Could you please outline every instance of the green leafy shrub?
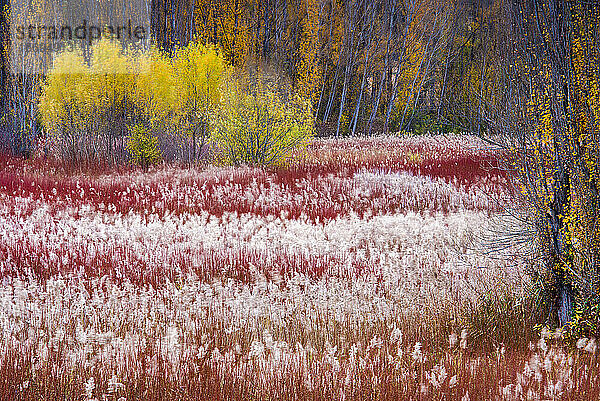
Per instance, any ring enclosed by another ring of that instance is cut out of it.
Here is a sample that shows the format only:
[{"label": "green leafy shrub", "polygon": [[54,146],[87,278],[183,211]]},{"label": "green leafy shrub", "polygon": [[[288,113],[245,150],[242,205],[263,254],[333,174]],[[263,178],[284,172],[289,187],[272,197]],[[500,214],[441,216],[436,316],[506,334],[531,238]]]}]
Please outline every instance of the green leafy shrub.
[{"label": "green leafy shrub", "polygon": [[305,147],[314,134],[314,119],[309,101],[293,93],[286,92],[286,88],[280,88],[263,77],[229,79],[224,86],[222,104],[214,125],[213,137],[218,149],[219,157],[223,163],[234,165],[270,166],[283,164],[289,161],[294,152]]},{"label": "green leafy shrub", "polygon": [[140,124],[136,124],[130,128],[130,133],[127,139],[127,149],[133,162],[138,165],[139,165],[146,171],[148,170],[149,166],[156,163],[161,160],[161,154],[158,148],[158,138],[150,134],[147,128]]}]

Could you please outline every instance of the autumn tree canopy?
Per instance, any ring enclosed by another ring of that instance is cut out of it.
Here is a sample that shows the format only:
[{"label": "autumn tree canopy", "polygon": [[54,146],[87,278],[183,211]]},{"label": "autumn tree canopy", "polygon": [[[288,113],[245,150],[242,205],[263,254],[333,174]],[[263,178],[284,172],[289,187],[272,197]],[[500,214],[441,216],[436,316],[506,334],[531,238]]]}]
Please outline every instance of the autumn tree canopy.
[{"label": "autumn tree canopy", "polygon": [[[238,68],[257,68],[266,69],[290,80],[300,95],[310,97],[320,132],[333,134],[388,132],[408,130],[425,131],[480,131],[491,129],[478,116],[487,103],[494,103],[492,77],[502,55],[499,47],[506,39],[501,17],[506,1],[425,0],[152,0],[151,25],[153,42],[170,54],[194,40],[218,48],[229,63]],[[33,103],[26,96],[19,100],[8,96],[8,35],[3,35],[0,52],[3,105],[7,108],[5,115],[18,113],[19,105],[9,106],[9,100]],[[8,32],[7,18],[8,0],[3,0],[2,31]]]},{"label": "autumn tree canopy", "polygon": [[481,123],[475,116],[482,106],[481,98],[490,97],[492,91],[484,83],[493,72],[498,52],[495,44],[503,38],[497,34],[499,13],[503,2],[473,2],[461,0],[378,0],[374,1],[356,0],[343,1],[329,0],[210,0],[186,1],[154,0],[153,19],[156,40],[164,48],[171,49],[195,38],[220,47],[230,63],[238,67],[257,67],[273,69],[290,78],[299,92],[310,97],[323,132],[345,133],[395,131],[416,129],[425,130],[481,130]]}]

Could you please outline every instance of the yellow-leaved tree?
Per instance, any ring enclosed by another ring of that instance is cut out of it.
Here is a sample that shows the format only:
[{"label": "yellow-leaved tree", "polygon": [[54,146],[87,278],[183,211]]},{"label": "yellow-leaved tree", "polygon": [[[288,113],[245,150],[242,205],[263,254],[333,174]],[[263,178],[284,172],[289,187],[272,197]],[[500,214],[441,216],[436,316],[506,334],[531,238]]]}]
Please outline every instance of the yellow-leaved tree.
[{"label": "yellow-leaved tree", "polygon": [[93,48],[86,84],[86,105],[91,108],[86,119],[93,121],[93,139],[97,149],[97,154],[102,156],[110,164],[116,164],[124,158],[124,146],[123,139],[128,133],[128,121],[132,111],[131,95],[135,89],[135,80],[132,72],[135,62],[135,56],[122,49],[119,44],[108,40],[101,40]]},{"label": "yellow-leaved tree", "polygon": [[233,65],[240,68],[245,67],[250,53],[252,38],[249,17],[249,10],[254,5],[252,0],[222,0],[218,1],[210,0],[197,0],[195,10],[195,20],[197,27],[199,38],[202,42],[218,45],[222,50],[227,60]]},{"label": "yellow-leaved tree", "polygon": [[319,6],[317,0],[306,0],[306,14],[301,22],[302,28],[302,37],[298,51],[299,59],[297,67],[297,72],[296,87],[299,95],[310,100],[314,104],[318,95],[319,86],[322,81],[321,69],[319,63],[318,57],[319,35],[320,28],[319,21]]},{"label": "yellow-leaved tree", "polygon": [[158,148],[158,138],[150,133],[146,127],[140,124],[137,124],[130,127],[130,133],[127,140],[127,149],[133,162],[141,166],[145,172],[147,171],[150,165],[158,162],[161,158],[161,154]]},{"label": "yellow-leaved tree", "polygon": [[160,132],[170,132],[174,129],[175,109],[179,101],[173,65],[170,57],[153,47],[149,52],[140,55],[137,64],[135,86],[134,91],[131,95],[135,109],[133,116],[134,124],[142,124],[156,134]]},{"label": "yellow-leaved tree", "polygon": [[42,122],[48,134],[52,136],[55,143],[59,144],[58,148],[59,156],[75,162],[79,160],[91,150],[84,141],[86,133],[91,132],[91,122],[89,116],[92,108],[88,101],[89,91],[89,73],[88,66],[84,63],[83,56],[78,52],[63,53],[55,60],[54,65],[47,78],[39,103],[39,109]]},{"label": "yellow-leaved tree", "polygon": [[600,130],[600,42],[600,5],[581,1],[550,3],[539,0],[530,0],[513,6],[513,17],[520,34],[507,73],[519,72],[511,76],[513,98],[508,99],[508,114],[498,119],[498,127],[508,126],[507,147],[511,154],[526,216],[522,221],[530,223],[531,243],[536,246],[531,265],[532,274],[548,309],[547,324],[560,326],[575,337],[600,334],[600,229],[597,222],[600,217],[600,151],[598,145]]},{"label": "yellow-leaved tree", "polygon": [[62,157],[77,163],[93,161],[113,164],[121,160],[124,153],[124,146],[122,140],[128,131],[127,126],[128,116],[132,109],[131,94],[134,90],[133,59],[116,44],[104,39],[93,46],[89,63],[85,62],[82,54],[78,51],[65,51],[58,55],[46,79],[39,102],[39,108],[43,126],[53,137]]},{"label": "yellow-leaved tree", "polygon": [[[143,53],[133,53],[108,40],[102,40],[92,46],[89,63],[78,51],[66,51],[59,54],[46,79],[39,105],[43,126],[54,137],[60,157],[75,163],[100,161],[116,164],[137,152],[158,153],[160,157],[152,157],[153,162],[167,153],[174,158],[178,144],[189,161],[195,161],[210,135],[212,116],[216,114],[220,104],[222,79],[227,69],[226,62],[214,47],[208,47],[195,42],[176,50],[173,57],[155,48]],[[151,141],[140,141],[140,131],[156,139]],[[144,149],[139,148],[151,143],[154,148]],[[137,149],[132,153],[132,142]],[[142,159],[132,157],[136,163]]]},{"label": "yellow-leaved tree", "polygon": [[190,163],[195,162],[202,151],[210,134],[211,119],[216,113],[221,101],[221,87],[224,75],[227,70],[226,62],[214,47],[194,42],[186,47],[181,48],[176,52],[172,61],[172,67],[175,92],[178,100],[175,104],[174,112],[176,117],[177,126],[183,140],[191,141],[190,151],[187,157]]}]

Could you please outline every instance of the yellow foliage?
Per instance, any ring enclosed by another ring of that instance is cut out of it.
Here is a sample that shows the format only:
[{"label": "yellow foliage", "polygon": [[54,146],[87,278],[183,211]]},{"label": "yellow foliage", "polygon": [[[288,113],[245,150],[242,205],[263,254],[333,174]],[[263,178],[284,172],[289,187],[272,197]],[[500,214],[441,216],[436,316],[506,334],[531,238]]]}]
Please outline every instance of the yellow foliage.
[{"label": "yellow foliage", "polygon": [[134,61],[114,43],[104,40],[93,46],[90,62],[86,63],[80,51],[65,51],[58,55],[51,70],[48,75],[39,102],[39,107],[42,123],[46,130],[60,142],[63,152],[63,156],[75,161],[82,159],[109,159],[114,157],[113,151],[115,138],[122,136],[126,130],[125,121],[130,102],[129,98],[133,88],[133,77],[131,70]]},{"label": "yellow foliage", "polygon": [[149,165],[157,163],[161,158],[161,154],[158,148],[158,138],[150,134],[146,128],[143,125],[137,124],[128,129],[130,133],[127,139],[127,149],[133,162],[141,166],[146,170],[148,169]]},{"label": "yellow foliage", "polygon": [[318,93],[317,91],[322,79],[321,70],[318,62],[317,55],[319,40],[319,20],[318,5],[316,0],[307,0],[306,4],[307,8],[307,12],[302,21],[302,31],[303,36],[298,51],[300,57],[297,68],[297,78],[296,85],[299,95],[314,102]]},{"label": "yellow foliage", "polygon": [[197,146],[199,151],[208,139],[212,139],[220,150],[224,162],[231,164],[276,165],[287,161],[295,149],[303,147],[313,135],[314,124],[310,99],[280,88],[263,77],[254,79],[233,79],[224,59],[215,48],[197,43],[176,50],[172,57],[154,49],[144,54],[135,54],[124,51],[115,44],[103,40],[93,47],[90,65],[86,64],[81,54],[67,52],[60,54],[48,76],[40,103],[43,124],[47,131],[57,134],[66,155],[75,159],[112,156],[119,142],[136,164],[146,167],[160,159],[158,136],[173,133],[183,142],[191,141],[190,159],[195,161]]},{"label": "yellow foliage", "polygon": [[44,92],[40,99],[40,114],[44,125],[49,132],[59,134],[60,128],[69,129],[81,129],[81,121],[86,112],[86,103],[85,99],[88,95],[85,86],[88,70],[83,60],[83,56],[79,52],[62,53],[55,61],[53,69],[49,75],[44,88]]},{"label": "yellow foliage", "polygon": [[[554,250],[558,246],[552,242],[558,239],[562,252],[555,252],[550,256],[556,259],[546,274],[550,281],[559,278],[567,283],[580,307],[587,302],[597,303],[600,292],[600,283],[597,270],[600,246],[600,228],[598,224],[600,197],[600,170],[597,140],[600,129],[600,100],[598,66],[599,50],[594,37],[598,33],[599,19],[576,4],[571,9],[573,22],[570,60],[572,64],[569,76],[557,76],[548,61],[540,63],[534,69],[525,64],[525,73],[533,83],[527,108],[527,121],[531,121],[528,151],[520,153],[522,158],[517,164],[522,183],[521,193],[525,196],[536,220],[541,223],[538,228],[541,241],[546,243],[546,249]],[[576,313],[572,331],[583,329],[583,318]],[[548,32],[543,32],[544,36],[548,38]]]},{"label": "yellow foliage", "polygon": [[309,101],[295,94],[284,94],[260,78],[250,84],[240,79],[236,80],[232,78],[224,88],[222,107],[215,124],[214,139],[219,149],[222,162],[235,165],[279,165],[288,162],[295,150],[305,147],[314,134],[314,121]]},{"label": "yellow foliage", "polygon": [[418,87],[418,81],[423,79],[424,73],[423,63],[425,63],[425,48],[421,40],[413,35],[412,36],[406,49],[405,60],[401,65],[396,78],[399,81],[396,96],[395,108],[393,112],[393,120],[401,120],[405,112],[411,110],[411,104],[414,98],[415,87]]},{"label": "yellow foliage", "polygon": [[221,100],[221,87],[223,76],[226,71],[226,65],[225,61],[215,48],[197,43],[192,43],[186,47],[180,49],[176,52],[172,61],[172,68],[176,95],[178,100],[175,104],[174,112],[176,117],[179,131],[183,136],[192,138],[192,161],[196,156],[196,142],[199,138],[201,147],[208,136],[210,119],[216,112]]},{"label": "yellow foliage", "polygon": [[60,53],[48,75],[39,104],[43,127],[56,138],[64,156],[76,162],[82,159],[108,159],[114,162],[118,161],[121,140],[128,132],[128,125],[141,124],[154,135],[169,133],[177,133],[180,140],[187,141],[187,137],[192,137],[195,158],[197,136],[202,139],[201,146],[208,135],[210,118],[216,111],[221,98],[220,89],[222,77],[226,69],[225,61],[214,48],[195,43],[180,49],[171,57],[154,48],[143,54],[134,54],[122,49],[115,43],[105,40],[93,45],[89,64],[78,51]]},{"label": "yellow foliage", "polygon": [[138,67],[136,79],[136,87],[132,96],[139,115],[145,116],[150,126],[160,129],[170,129],[169,124],[174,118],[174,109],[179,100],[175,84],[175,75],[170,58],[153,47],[148,53],[141,55],[138,61]]},{"label": "yellow foliage", "polygon": [[205,43],[209,43],[218,44],[223,51],[226,58],[232,65],[242,68],[246,65],[252,44],[252,36],[248,12],[252,2],[247,0],[225,0],[221,1],[207,0],[197,0],[195,12],[195,22],[198,27],[199,36],[199,40]]}]

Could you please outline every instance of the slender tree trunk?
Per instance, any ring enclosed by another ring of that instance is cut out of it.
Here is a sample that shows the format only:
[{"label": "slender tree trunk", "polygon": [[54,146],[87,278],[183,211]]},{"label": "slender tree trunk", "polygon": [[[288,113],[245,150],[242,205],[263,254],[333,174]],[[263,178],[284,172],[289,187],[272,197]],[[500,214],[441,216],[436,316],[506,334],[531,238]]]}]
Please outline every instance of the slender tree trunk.
[{"label": "slender tree trunk", "polygon": [[[551,233],[551,240],[552,252],[556,257],[550,262],[556,264],[565,259],[566,255],[565,243],[563,236],[564,224],[563,217],[568,205],[570,181],[568,173],[563,166],[559,156],[555,168],[556,184],[554,190],[554,197],[548,217],[550,221]],[[555,275],[557,287],[556,301],[553,309],[557,317],[561,327],[567,324],[570,320],[572,309],[572,297],[571,290],[562,273],[556,266],[550,267]]]},{"label": "slender tree trunk", "polygon": [[364,71],[362,79],[361,86],[359,90],[359,98],[358,98],[353,118],[351,122],[352,128],[352,135],[354,135],[356,131],[357,124],[359,117],[361,104],[365,86],[367,74],[369,69],[370,61],[370,56],[372,44],[373,35],[372,28],[373,16],[371,13],[371,17],[367,21],[367,25],[370,26],[368,42],[367,43],[367,52],[364,65]]},{"label": "slender tree trunk", "polygon": [[333,78],[329,95],[329,98],[324,116],[323,117],[323,123],[327,123],[329,118],[334,98],[336,93],[337,85],[337,81],[341,67],[341,62],[338,61],[335,73]]},{"label": "slender tree trunk", "polygon": [[196,133],[194,128],[192,131],[192,156],[190,165],[191,164],[193,164],[195,162],[196,158]]},{"label": "slender tree trunk", "polygon": [[341,98],[338,116],[337,127],[336,132],[336,136],[339,136],[341,121],[343,114],[348,87],[348,82],[351,68],[351,64],[347,62],[344,78],[343,88]]},{"label": "slender tree trunk", "polygon": [[[8,27],[5,10],[8,5],[8,0],[0,0],[0,32],[2,33],[0,36],[0,116],[4,116],[7,112],[8,94],[8,72],[9,68],[6,47],[8,44],[7,37],[8,39]],[[2,125],[0,122],[0,130],[6,129]]]},{"label": "slender tree trunk", "polygon": [[[403,130],[409,103],[413,102],[411,117],[409,121],[412,122],[417,104],[419,100],[423,84],[429,73],[430,66],[436,49],[435,48],[431,49],[432,41],[440,38],[433,38],[437,32],[435,31],[438,21],[439,14],[436,12],[434,23],[432,28],[422,57],[419,66],[419,68],[411,85],[410,95],[403,111],[402,120],[398,129]],[[386,129],[387,131],[389,117],[393,106],[393,99],[390,103],[386,120]],[[415,86],[418,80],[420,82],[415,90]],[[424,64],[425,66],[425,70],[422,70]],[[422,74],[420,81],[419,80],[420,75]],[[427,60],[426,65],[425,60]]]},{"label": "slender tree trunk", "polygon": [[396,2],[394,1],[391,8],[389,15],[388,34],[386,44],[386,48],[384,65],[383,72],[380,84],[378,88],[378,92],[368,123],[368,134],[370,135],[372,131],[372,125],[377,115],[385,81],[388,68],[389,60],[389,54],[394,22]]},{"label": "slender tree trunk", "polygon": [[325,86],[326,82],[328,64],[325,64],[325,68],[324,72],[322,76],[323,77],[323,81],[321,87],[318,104],[317,106],[315,115],[317,119],[319,118],[322,101],[324,97]]},{"label": "slender tree trunk", "polygon": [[[346,63],[346,67],[344,75],[344,81],[337,123],[336,136],[339,136],[343,113],[345,106],[345,102],[348,92],[348,87],[351,83],[352,77],[352,73],[355,62],[355,49],[356,29],[354,28],[356,25],[355,18],[360,11],[354,10],[351,17],[347,22],[348,28],[351,32],[350,41]],[[358,5],[354,4],[352,5],[356,6]]]}]

